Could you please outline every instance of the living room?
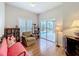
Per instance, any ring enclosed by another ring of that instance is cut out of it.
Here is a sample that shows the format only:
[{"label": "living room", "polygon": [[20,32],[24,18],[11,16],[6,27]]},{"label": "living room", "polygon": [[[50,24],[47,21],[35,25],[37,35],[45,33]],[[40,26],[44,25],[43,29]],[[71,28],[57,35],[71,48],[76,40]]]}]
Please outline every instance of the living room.
[{"label": "living room", "polygon": [[[0,22],[0,34],[1,40],[0,38],[1,44],[4,40],[2,39],[6,39],[2,37],[4,36],[9,36],[9,38],[7,37],[7,39],[11,39],[13,40],[8,40],[7,41],[8,51],[6,50],[6,53],[8,53],[8,57],[9,56],[18,56],[22,55],[23,57],[23,55],[28,56],[28,55],[33,56],[58,56],[75,55],[79,55],[79,54],[75,52],[74,53],[69,50],[70,48],[68,46],[68,49],[67,48],[67,42],[65,41],[65,37],[63,36],[66,36],[65,33],[72,35],[72,31],[71,33],[67,33],[68,30],[70,29],[74,31],[74,32],[77,31],[78,33],[79,29],[78,30],[79,23],[78,25],[79,19],[78,21],[79,17],[79,3],[75,2],[71,3],[73,2],[34,2],[36,3],[30,2],[1,2],[0,5],[0,16],[1,14],[0,19],[1,19]],[[6,55],[5,52],[2,52],[2,54],[0,53],[1,56]],[[65,50],[68,50],[68,52],[66,54]],[[72,37],[70,37],[68,36],[68,40]],[[71,41],[67,41],[71,43],[74,43]],[[2,51],[5,49],[0,49]],[[27,53],[23,52],[26,51],[27,51]],[[74,49],[71,49],[72,50],[74,51]],[[76,33],[77,35],[79,34],[77,33]],[[78,38],[79,37],[75,38],[78,39]],[[20,51],[16,52],[18,50]],[[66,42],[65,44],[63,43]],[[76,49],[75,46],[74,48]],[[2,43],[1,45],[3,45]],[[74,47],[70,47],[72,48]],[[78,50],[77,52],[79,52]],[[4,43],[5,45],[5,42]],[[18,42],[20,43],[17,43]],[[15,51],[14,50],[15,48]],[[69,54],[70,53],[72,54]]]}]

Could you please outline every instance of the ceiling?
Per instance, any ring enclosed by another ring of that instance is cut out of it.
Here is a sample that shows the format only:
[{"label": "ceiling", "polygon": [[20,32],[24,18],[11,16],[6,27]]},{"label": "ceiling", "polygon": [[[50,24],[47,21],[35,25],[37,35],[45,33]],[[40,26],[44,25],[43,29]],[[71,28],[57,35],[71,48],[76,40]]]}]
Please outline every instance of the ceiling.
[{"label": "ceiling", "polygon": [[11,5],[24,9],[38,14],[41,13],[42,13],[56,7],[62,4],[61,2],[8,2],[7,4]]}]

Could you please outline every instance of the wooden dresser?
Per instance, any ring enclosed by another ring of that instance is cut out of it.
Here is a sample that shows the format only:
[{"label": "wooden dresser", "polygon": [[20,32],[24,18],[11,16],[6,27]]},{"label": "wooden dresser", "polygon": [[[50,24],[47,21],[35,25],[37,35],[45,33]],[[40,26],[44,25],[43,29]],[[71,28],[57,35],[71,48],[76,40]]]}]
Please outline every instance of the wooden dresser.
[{"label": "wooden dresser", "polygon": [[72,28],[74,29],[69,29],[64,32],[64,34],[65,40],[64,38],[65,44],[64,43],[65,49],[65,51],[68,56],[79,56],[79,34],[77,36],[77,32],[78,34],[79,32],[79,28],[74,28],[76,29]]},{"label": "wooden dresser", "polygon": [[16,41],[20,41],[20,28],[5,28],[4,31],[4,35],[7,35],[12,34],[16,37]]}]

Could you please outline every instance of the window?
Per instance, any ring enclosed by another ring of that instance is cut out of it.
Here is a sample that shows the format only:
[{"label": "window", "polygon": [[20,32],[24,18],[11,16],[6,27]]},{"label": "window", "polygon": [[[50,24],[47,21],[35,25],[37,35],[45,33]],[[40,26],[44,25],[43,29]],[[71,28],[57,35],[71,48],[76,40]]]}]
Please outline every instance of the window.
[{"label": "window", "polygon": [[27,20],[26,23],[27,30],[25,31],[29,32],[27,31],[32,31],[32,20]]},{"label": "window", "polygon": [[25,32],[32,31],[32,20],[27,20],[23,18],[19,18],[19,24],[20,30],[21,32]]}]

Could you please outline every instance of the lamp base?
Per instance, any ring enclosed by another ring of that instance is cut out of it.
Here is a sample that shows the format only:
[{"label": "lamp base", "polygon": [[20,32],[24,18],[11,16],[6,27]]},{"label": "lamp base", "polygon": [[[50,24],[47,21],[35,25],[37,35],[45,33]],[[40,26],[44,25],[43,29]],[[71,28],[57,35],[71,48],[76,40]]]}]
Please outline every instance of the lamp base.
[{"label": "lamp base", "polygon": [[60,47],[60,45],[56,45],[56,47]]}]

